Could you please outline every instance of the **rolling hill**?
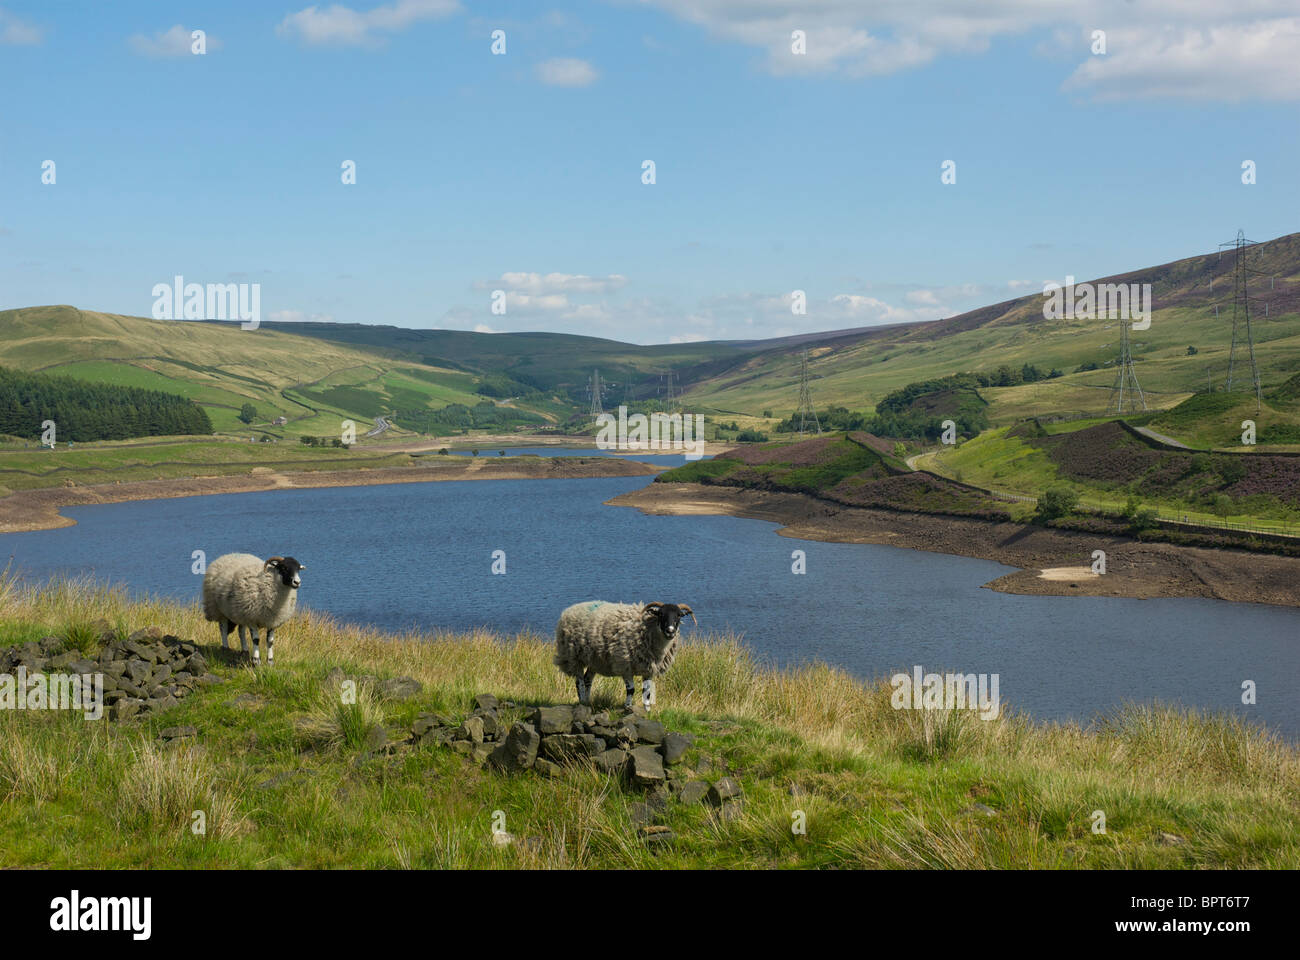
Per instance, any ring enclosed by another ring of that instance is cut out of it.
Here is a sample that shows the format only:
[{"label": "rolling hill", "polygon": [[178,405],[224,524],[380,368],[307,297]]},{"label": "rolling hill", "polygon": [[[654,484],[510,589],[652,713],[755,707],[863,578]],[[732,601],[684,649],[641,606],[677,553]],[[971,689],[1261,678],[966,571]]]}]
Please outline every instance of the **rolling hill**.
[{"label": "rolling hill", "polygon": [[[1063,374],[1036,382],[980,388],[990,424],[1003,426],[1032,415],[1046,420],[1101,416],[1107,406],[1119,331],[1117,320],[1044,320],[1040,292],[937,321],[810,333],[777,339],[641,346],[570,334],[536,333],[491,334],[378,325],[268,322],[246,333],[236,323],[161,321],[87,311],[64,305],[0,311],[0,365],[173,392],[203,405],[218,431],[246,436],[251,429],[237,419],[244,402],[258,407],[254,430],[285,436],[335,433],[340,418],[356,419],[360,434],[381,416],[418,430],[423,413],[453,404],[519,410],[518,421],[562,423],[586,411],[591,370],[600,369],[607,408],[625,400],[653,402],[664,392],[664,375],[671,369],[685,406],[695,412],[773,426],[797,405],[801,354],[809,351],[814,404],[868,411],[882,398],[911,384],[962,372],[987,373],[1029,365]],[[1149,330],[1133,333],[1133,351],[1139,378],[1153,410],[1167,410],[1225,378],[1231,332],[1229,292],[1233,257],[1215,252],[1093,281],[1097,283],[1151,283],[1155,310]],[[1262,379],[1273,390],[1300,369],[1300,234],[1290,234],[1251,248],[1257,303],[1253,329]],[[1208,440],[1226,432],[1226,410],[1211,427],[1183,416],[1152,423]],[[1289,433],[1275,431],[1278,441],[1294,442]],[[281,415],[289,421],[280,427],[268,423]]]}]

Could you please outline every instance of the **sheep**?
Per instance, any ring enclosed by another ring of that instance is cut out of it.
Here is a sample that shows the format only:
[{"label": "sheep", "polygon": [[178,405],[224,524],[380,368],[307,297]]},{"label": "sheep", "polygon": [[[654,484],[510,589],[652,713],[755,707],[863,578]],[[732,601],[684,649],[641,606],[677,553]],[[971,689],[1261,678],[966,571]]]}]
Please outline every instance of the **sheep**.
[{"label": "sheep", "polygon": [[202,600],[205,619],[219,624],[223,649],[229,649],[228,636],[231,627],[238,626],[242,651],[248,654],[249,648],[245,632],[246,626],[252,637],[252,658],[255,666],[259,666],[258,628],[266,628],[267,667],[273,666],[274,631],[294,614],[301,580],[300,573],[305,567],[292,557],[275,556],[264,561],[251,554],[232,553],[220,556],[209,564],[203,581]]},{"label": "sheep", "polygon": [[587,601],[569,606],[561,614],[557,623],[555,664],[564,673],[575,678],[579,703],[589,706],[592,683],[597,675],[621,676],[625,685],[625,709],[632,708],[635,675],[643,676],[643,703],[647,708],[655,703],[654,677],[666,672],[673,660],[677,647],[679,622],[686,616],[695,617],[689,605],[667,603],[621,604],[598,601]]}]

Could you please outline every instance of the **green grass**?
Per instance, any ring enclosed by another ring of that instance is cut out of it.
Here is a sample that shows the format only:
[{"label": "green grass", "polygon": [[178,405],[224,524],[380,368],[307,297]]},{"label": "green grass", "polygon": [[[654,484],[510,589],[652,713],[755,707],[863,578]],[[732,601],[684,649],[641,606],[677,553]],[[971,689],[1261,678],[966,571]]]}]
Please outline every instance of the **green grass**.
[{"label": "green grass", "polygon": [[[1296,749],[1234,719],[1152,705],[1121,709],[1093,727],[1036,724],[1015,713],[984,722],[971,713],[893,710],[887,684],[861,682],[821,664],[779,671],[758,663],[733,637],[692,637],[659,687],[661,721],[698,739],[686,762],[726,764],[745,789],[742,816],[723,822],[705,806],[670,805],[661,818],[676,834],[672,845],[654,850],[637,836],[631,814],[640,797],[593,769],[575,769],[558,780],[486,772],[441,747],[419,746],[368,757],[361,746],[374,722],[399,735],[422,709],[463,716],[476,692],[524,702],[570,702],[571,687],[553,668],[545,639],[489,633],[389,636],[305,613],[281,630],[276,668],[261,672],[206,652],[225,683],[197,694],[161,717],[116,724],[52,712],[0,712],[0,860],[11,866],[123,868],[978,868],[1295,868],[1300,866],[1300,834],[1293,828],[1300,797],[1300,758]],[[190,640],[216,640],[195,607],[154,600],[131,602],[121,593],[82,583],[57,583],[29,591],[11,587],[0,621],[0,642],[16,642],[94,615],[133,627],[155,624]],[[349,674],[414,675],[425,689],[410,701],[366,700],[354,710],[341,710],[325,677],[336,666]],[[161,727],[193,724],[200,733],[191,745],[165,746],[157,739]],[[493,811],[504,813],[506,829],[523,842],[501,848],[492,842]],[[621,701],[621,686],[608,678],[596,686],[597,707]],[[1091,833],[1092,812],[1106,813],[1107,833]],[[807,815],[806,835],[790,831],[797,810]],[[193,833],[194,811],[204,812],[206,833]],[[1175,834],[1186,842],[1164,846],[1161,833]]]}]

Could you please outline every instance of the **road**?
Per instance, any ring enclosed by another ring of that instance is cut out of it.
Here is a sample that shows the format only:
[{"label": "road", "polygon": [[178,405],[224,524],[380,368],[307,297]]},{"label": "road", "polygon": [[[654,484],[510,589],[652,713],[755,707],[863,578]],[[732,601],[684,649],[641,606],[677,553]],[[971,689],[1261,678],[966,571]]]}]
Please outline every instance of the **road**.
[{"label": "road", "polygon": [[375,420],[376,426],[371,430],[365,434],[365,438],[369,438],[378,436],[389,429],[390,425],[383,416],[378,416]]}]

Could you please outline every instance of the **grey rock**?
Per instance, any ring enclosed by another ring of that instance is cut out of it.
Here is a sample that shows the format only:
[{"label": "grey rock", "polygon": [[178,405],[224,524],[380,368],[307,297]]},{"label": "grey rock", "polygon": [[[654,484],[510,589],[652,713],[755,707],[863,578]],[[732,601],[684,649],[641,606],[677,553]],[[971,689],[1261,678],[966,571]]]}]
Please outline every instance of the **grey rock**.
[{"label": "grey rock", "polygon": [[163,729],[159,735],[161,739],[170,740],[196,737],[199,731],[193,726],[176,726]]},{"label": "grey rock", "polygon": [[489,760],[492,766],[511,772],[531,768],[536,761],[541,739],[540,735],[531,724],[517,722],[511,726],[505,739],[493,752]]},{"label": "grey rock", "polygon": [[648,845],[655,846],[670,844],[675,838],[671,828],[665,825],[651,825],[639,826],[637,833]]},{"label": "grey rock", "polygon": [[551,760],[558,762],[570,762],[581,757],[593,757],[604,751],[604,742],[589,734],[574,734],[566,733],[549,735],[542,738],[540,750],[542,755]]},{"label": "grey rock", "polygon": [[474,701],[474,706],[475,710],[496,710],[500,705],[498,699],[494,696],[486,694],[480,694],[475,696]]},{"label": "grey rock", "polygon": [[385,698],[397,700],[407,700],[423,691],[423,685],[417,679],[407,676],[382,680],[379,684],[379,692]]},{"label": "grey rock", "polygon": [[71,663],[76,659],[77,653],[69,651],[52,656],[49,660],[49,666],[51,670],[60,671],[64,670]]},{"label": "grey rock", "polygon": [[563,775],[563,769],[559,764],[543,758],[539,758],[535,762],[533,766],[534,771],[544,776],[551,778],[557,778]]},{"label": "grey rock", "polygon": [[569,706],[551,706],[547,707],[539,707],[533,711],[529,718],[530,722],[535,725],[537,730],[541,735],[570,733],[573,722],[573,708]]},{"label": "grey rock", "polygon": [[709,790],[708,784],[703,781],[687,781],[680,789],[677,794],[679,800],[685,804],[692,804],[702,802],[708,794]]},{"label": "grey rock", "polygon": [[456,740],[468,740],[476,744],[484,742],[484,726],[482,718],[472,715],[462,722],[456,733]]},{"label": "grey rock", "polygon": [[150,678],[152,683],[157,684],[163,684],[172,676],[172,669],[169,664],[164,663],[155,667],[152,672]]},{"label": "grey rock", "polygon": [[127,673],[135,685],[141,686],[149,680],[152,674],[152,669],[148,662],[139,659],[127,662]]},{"label": "grey rock", "polygon": [[104,672],[115,677],[120,677],[127,673],[127,662],[124,660],[115,659],[109,661],[104,667]]},{"label": "grey rock", "polygon": [[494,744],[480,742],[472,744],[469,755],[472,761],[480,764],[488,760],[495,749]]},{"label": "grey rock", "polygon": [[710,802],[716,805],[720,805],[725,802],[741,796],[743,792],[739,783],[730,777],[724,777],[710,784],[708,792]]},{"label": "grey rock", "polygon": [[412,735],[418,738],[423,737],[435,729],[448,726],[450,721],[435,714],[421,713],[417,717],[412,726]]},{"label": "grey rock", "polygon": [[744,804],[743,800],[738,799],[724,803],[718,811],[720,818],[725,822],[730,822],[738,819],[744,814]]},{"label": "grey rock", "polygon": [[630,806],[629,811],[630,818],[633,823],[639,825],[643,825],[650,824],[654,820],[656,812],[649,803],[635,803]]},{"label": "grey rock", "polygon": [[652,786],[663,783],[665,779],[662,757],[652,746],[641,746],[632,750],[629,766],[629,773],[633,782],[643,786]]},{"label": "grey rock", "polygon": [[661,721],[646,719],[637,719],[636,724],[638,742],[658,745],[663,742],[666,732]]},{"label": "grey rock", "polygon": [[624,749],[615,748],[605,750],[594,758],[595,764],[598,769],[606,773],[621,773],[626,769],[628,761],[628,754]]},{"label": "grey rock", "polygon": [[661,751],[666,764],[672,765],[680,761],[689,747],[693,745],[695,739],[689,735],[675,732],[669,732],[663,737]]},{"label": "grey rock", "polygon": [[144,701],[137,698],[123,698],[113,704],[112,717],[115,720],[123,720],[138,715],[144,706]]}]

